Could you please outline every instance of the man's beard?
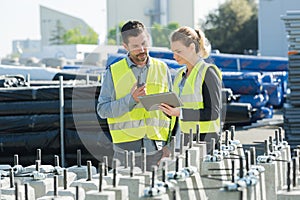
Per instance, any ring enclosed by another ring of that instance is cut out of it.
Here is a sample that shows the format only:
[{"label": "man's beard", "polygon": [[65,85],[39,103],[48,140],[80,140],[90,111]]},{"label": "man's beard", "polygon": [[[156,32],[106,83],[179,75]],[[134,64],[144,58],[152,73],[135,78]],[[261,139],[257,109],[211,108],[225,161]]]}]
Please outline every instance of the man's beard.
[{"label": "man's beard", "polygon": [[138,54],[130,57],[133,59],[135,60],[133,61],[140,62],[145,62],[146,61],[148,56],[147,57],[147,53],[142,53]]}]

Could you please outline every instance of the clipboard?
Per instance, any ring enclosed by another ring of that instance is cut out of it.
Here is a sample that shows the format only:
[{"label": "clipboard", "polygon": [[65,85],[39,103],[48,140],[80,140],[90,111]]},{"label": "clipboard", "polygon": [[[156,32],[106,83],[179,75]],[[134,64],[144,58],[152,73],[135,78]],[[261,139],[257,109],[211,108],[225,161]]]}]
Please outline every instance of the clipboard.
[{"label": "clipboard", "polygon": [[165,92],[167,93],[162,93],[154,94],[143,96],[137,97],[139,98],[141,103],[147,111],[157,110],[159,109],[158,107],[161,103],[165,103],[169,105],[174,107],[178,107],[183,106],[183,104],[179,98],[176,93],[172,92]]}]

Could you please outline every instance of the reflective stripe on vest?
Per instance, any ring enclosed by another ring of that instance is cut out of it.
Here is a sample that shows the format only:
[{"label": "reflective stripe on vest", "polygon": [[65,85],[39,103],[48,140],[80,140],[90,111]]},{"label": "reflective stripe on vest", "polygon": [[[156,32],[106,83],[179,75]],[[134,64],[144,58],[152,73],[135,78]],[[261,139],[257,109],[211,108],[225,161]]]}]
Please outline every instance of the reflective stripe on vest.
[{"label": "reflective stripe on vest", "polygon": [[[197,63],[186,80],[185,84],[182,90],[181,94],[179,94],[179,85],[182,79],[182,76],[186,69],[186,68],[181,69],[175,78],[174,83],[174,90],[180,97],[183,103],[183,108],[188,109],[194,109],[196,110],[205,108],[204,107],[202,92],[202,88],[206,73],[207,70],[210,66],[214,69],[221,81],[222,79],[222,75],[220,70],[214,65],[205,63],[204,61]],[[179,120],[180,124],[181,132],[189,134],[190,130],[191,128],[195,134],[197,125],[201,126],[200,127],[200,133],[206,133],[219,132],[220,126],[220,117],[219,119],[208,121],[185,121]]]},{"label": "reflective stripe on vest", "polygon": [[[108,118],[108,122],[112,138],[114,143],[130,142],[141,139],[146,135],[149,139],[166,141],[168,137],[170,125],[170,119],[164,115],[161,111],[146,111],[139,102],[132,110],[116,118]],[[122,60],[114,64],[110,68],[116,94],[116,100],[123,98],[130,93],[133,86],[137,81],[137,80],[131,69],[128,65],[126,59],[122,59]],[[146,95],[157,93],[169,92],[167,72],[167,66],[162,62],[152,58],[150,58],[150,65],[148,71],[146,82]]]}]

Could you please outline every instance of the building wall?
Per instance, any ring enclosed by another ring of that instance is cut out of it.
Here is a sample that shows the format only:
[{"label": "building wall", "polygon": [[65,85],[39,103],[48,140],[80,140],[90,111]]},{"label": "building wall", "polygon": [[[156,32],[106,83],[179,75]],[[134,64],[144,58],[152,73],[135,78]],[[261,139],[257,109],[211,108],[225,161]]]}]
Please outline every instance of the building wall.
[{"label": "building wall", "polygon": [[108,30],[114,28],[118,23],[122,21],[133,20],[138,20],[144,23],[146,27],[151,27],[153,21],[149,15],[150,12],[155,12],[155,3],[159,2],[161,10],[161,24],[165,25],[171,22],[177,22],[181,25],[184,25],[193,27],[197,25],[200,14],[199,12],[195,12],[201,0],[141,0],[107,0],[107,26]]},{"label": "building wall", "polygon": [[40,51],[41,49],[41,44],[40,40],[32,40],[29,39],[25,40],[13,40],[12,45],[12,53],[14,54],[31,53],[35,53]]},{"label": "building wall", "polygon": [[195,17],[197,16],[194,16],[195,12],[194,11],[195,6],[194,5],[194,1],[200,1],[198,0],[183,0],[185,1],[179,0],[170,0],[169,9],[169,18],[170,22],[178,22],[180,26],[186,26],[195,27],[196,22],[195,21]]},{"label": "building wall", "polygon": [[81,33],[83,34],[87,34],[89,27],[89,25],[83,21],[83,20],[66,14],[43,6],[40,6],[40,22],[41,40],[41,44],[42,46],[46,46],[50,45],[49,39],[53,37],[53,31],[54,33],[56,29],[57,31],[57,23],[60,22],[62,26],[66,31],[72,29],[79,27],[81,28]]},{"label": "building wall", "polygon": [[284,24],[283,20],[281,20],[281,15],[286,15],[286,11],[295,10],[300,10],[300,0],[259,0],[258,28],[259,36],[259,49],[262,56],[276,56],[285,57],[287,56],[288,48],[287,35]]}]

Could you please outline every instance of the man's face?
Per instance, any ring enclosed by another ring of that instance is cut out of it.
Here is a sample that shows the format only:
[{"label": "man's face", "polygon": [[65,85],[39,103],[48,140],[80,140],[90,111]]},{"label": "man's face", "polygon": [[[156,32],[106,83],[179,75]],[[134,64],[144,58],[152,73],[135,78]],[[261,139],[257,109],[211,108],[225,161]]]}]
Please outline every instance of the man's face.
[{"label": "man's face", "polygon": [[149,38],[146,32],[144,32],[142,33],[136,37],[134,37],[132,36],[128,38],[128,44],[123,43],[124,48],[128,51],[131,59],[135,64],[139,65],[143,65],[147,63],[148,54]]}]

